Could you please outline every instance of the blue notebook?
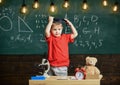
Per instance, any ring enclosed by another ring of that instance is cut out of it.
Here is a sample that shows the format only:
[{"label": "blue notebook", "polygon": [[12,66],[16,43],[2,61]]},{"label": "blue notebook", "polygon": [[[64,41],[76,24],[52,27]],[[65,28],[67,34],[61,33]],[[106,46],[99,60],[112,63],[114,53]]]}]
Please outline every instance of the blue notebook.
[{"label": "blue notebook", "polygon": [[47,79],[43,76],[31,76],[31,80],[44,80]]}]

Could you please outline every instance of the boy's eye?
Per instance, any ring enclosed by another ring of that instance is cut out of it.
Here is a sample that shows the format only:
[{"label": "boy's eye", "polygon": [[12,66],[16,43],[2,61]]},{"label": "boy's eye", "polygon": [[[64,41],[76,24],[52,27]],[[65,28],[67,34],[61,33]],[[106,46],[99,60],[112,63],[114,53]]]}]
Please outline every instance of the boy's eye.
[{"label": "boy's eye", "polygon": [[56,30],[61,30],[59,29],[53,29]]},{"label": "boy's eye", "polygon": [[55,30],[56,30],[56,28],[52,29]]}]

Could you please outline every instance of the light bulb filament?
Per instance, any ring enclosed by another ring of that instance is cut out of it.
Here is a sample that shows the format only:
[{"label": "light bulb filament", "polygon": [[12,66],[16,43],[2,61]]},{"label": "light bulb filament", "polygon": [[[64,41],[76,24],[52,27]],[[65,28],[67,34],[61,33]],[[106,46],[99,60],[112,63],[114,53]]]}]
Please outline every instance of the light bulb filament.
[{"label": "light bulb filament", "polygon": [[84,3],[83,5],[83,9],[87,9],[88,7],[87,3]]},{"label": "light bulb filament", "polygon": [[63,6],[64,8],[68,8],[69,7],[69,3],[68,0],[65,0]]},{"label": "light bulb filament", "polygon": [[27,13],[28,10],[27,9],[26,5],[24,5],[23,7],[22,5],[21,12],[22,13],[24,14]]},{"label": "light bulb filament", "polygon": [[4,0],[0,0],[0,3],[4,2],[2,1]]},{"label": "light bulb filament", "polygon": [[118,2],[115,2],[114,7],[113,5],[113,10],[115,13],[118,9]]},{"label": "light bulb filament", "polygon": [[107,6],[108,4],[107,0],[103,0],[103,6]]},{"label": "light bulb filament", "polygon": [[56,8],[53,2],[52,4],[51,2],[50,6],[50,10],[51,12],[55,12],[56,10]]},{"label": "light bulb filament", "polygon": [[33,8],[39,8],[40,5],[38,1],[39,0],[35,0],[33,4]]}]

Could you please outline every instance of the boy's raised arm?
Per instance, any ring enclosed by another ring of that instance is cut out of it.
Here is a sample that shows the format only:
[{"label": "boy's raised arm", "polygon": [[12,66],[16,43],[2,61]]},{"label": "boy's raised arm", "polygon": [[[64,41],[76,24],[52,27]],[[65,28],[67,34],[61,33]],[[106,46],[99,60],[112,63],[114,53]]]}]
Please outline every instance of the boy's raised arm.
[{"label": "boy's raised arm", "polygon": [[65,19],[66,22],[70,27],[72,31],[71,39],[72,38],[73,39],[77,37],[78,33],[73,24],[67,19]]},{"label": "boy's raised arm", "polygon": [[49,15],[48,23],[45,29],[45,36],[48,37],[50,36],[50,31],[53,21],[54,17],[50,16]]}]

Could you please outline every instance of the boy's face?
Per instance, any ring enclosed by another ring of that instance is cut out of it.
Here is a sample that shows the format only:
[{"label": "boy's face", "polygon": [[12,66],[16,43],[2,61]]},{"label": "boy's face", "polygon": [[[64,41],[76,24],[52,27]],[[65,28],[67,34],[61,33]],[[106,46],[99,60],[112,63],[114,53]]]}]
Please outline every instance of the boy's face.
[{"label": "boy's face", "polygon": [[51,29],[51,33],[56,37],[57,37],[61,36],[63,27],[62,24],[53,24]]}]

